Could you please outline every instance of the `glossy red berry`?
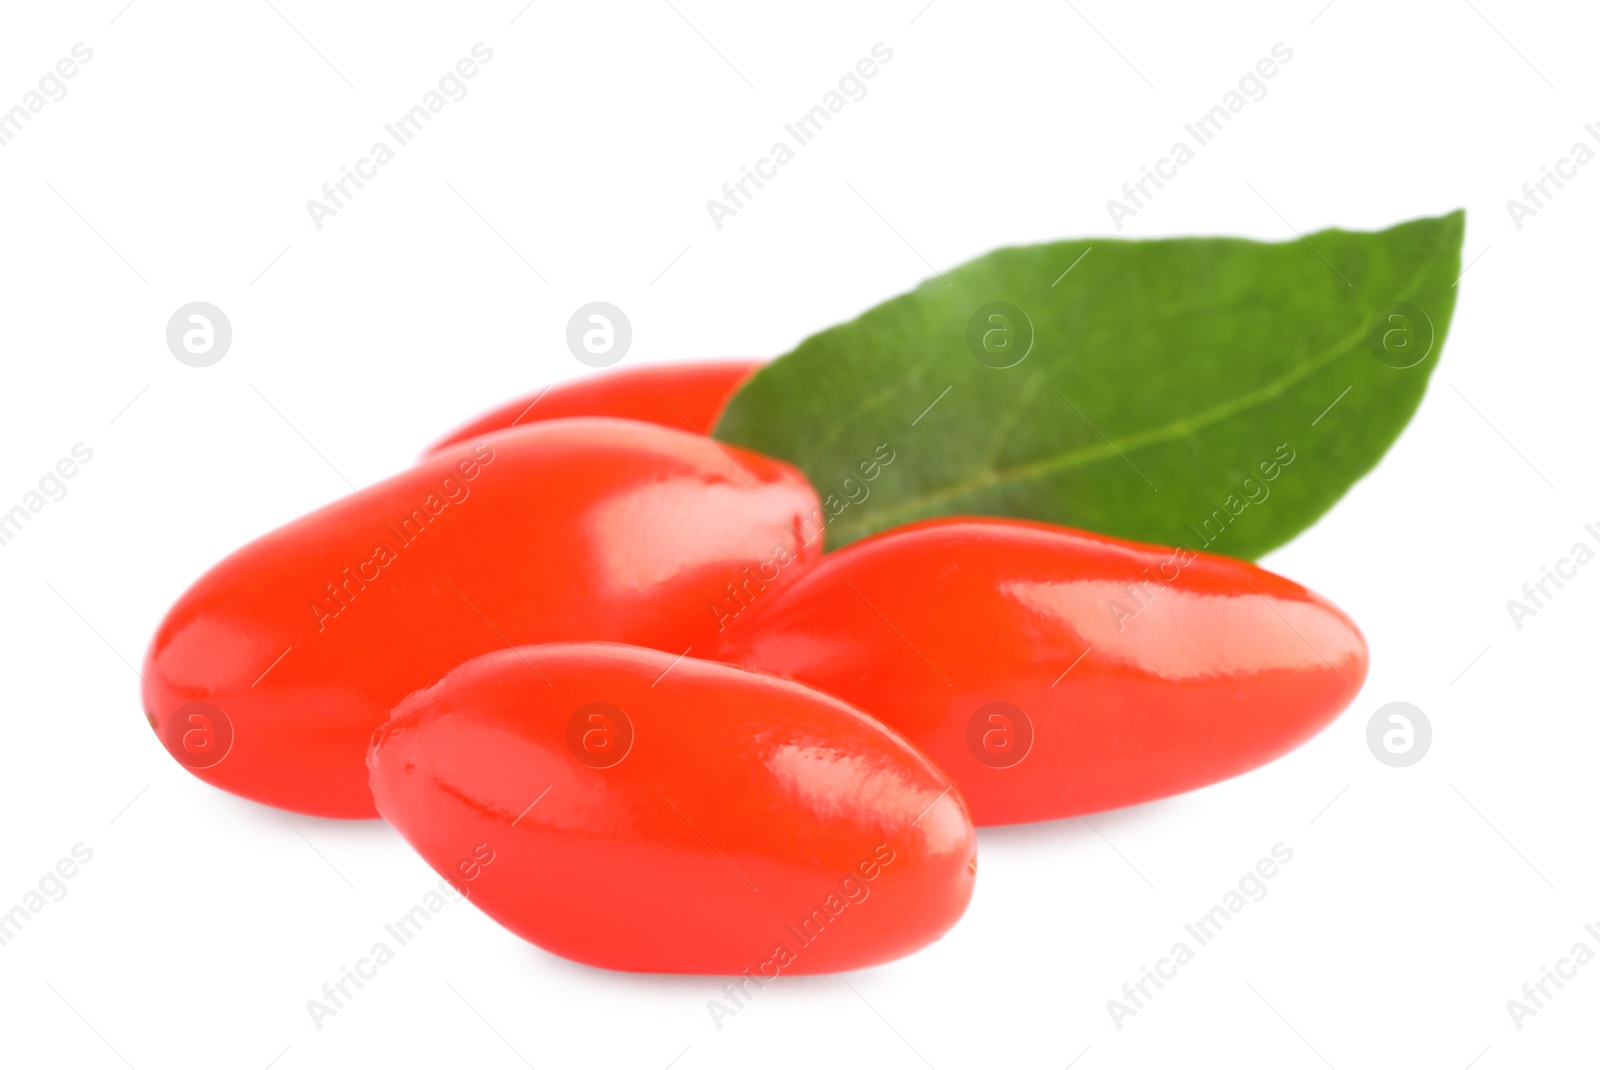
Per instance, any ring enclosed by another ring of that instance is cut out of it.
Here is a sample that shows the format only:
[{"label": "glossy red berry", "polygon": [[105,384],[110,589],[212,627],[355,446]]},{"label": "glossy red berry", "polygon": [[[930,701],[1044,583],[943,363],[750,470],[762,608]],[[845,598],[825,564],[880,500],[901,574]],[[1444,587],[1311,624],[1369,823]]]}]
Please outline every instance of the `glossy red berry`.
[{"label": "glossy red berry", "polygon": [[476,417],[429,447],[430,452],[495,431],[553,419],[584,416],[626,418],[709,435],[729,398],[764,361],[736,360],[731,361],[644,365],[611,371],[559,384],[516,398]]},{"label": "glossy red berry", "polygon": [[1297,584],[1243,561],[1140,544],[1037,523],[982,519],[940,519],[888,531],[829,555],[797,583],[726,626],[713,656],[742,666],[774,672],[843,699],[902,733],[956,778],[979,826],[1059,818],[1147,801],[1229,778],[1281,756],[1319,731],[1353,700],[1367,675],[1367,648],[1355,624],[1331,604]]},{"label": "glossy red berry", "polygon": [[557,644],[500,651],[477,658],[402,703],[374,738],[368,761],[377,807],[434,868],[490,916],[532,943],[573,960],[619,970],[750,975],[757,986],[777,976],[854,969],[905,955],[937,938],[959,918],[971,896],[976,868],[975,834],[960,795],[943,772],[881,724],[839,701],[789,682],[693,658],[610,644]]},{"label": "glossy red berry", "polygon": [[767,567],[765,586],[780,589],[818,557],[821,541],[812,530],[818,499],[797,470],[697,435],[626,420],[576,419],[537,423],[446,448],[416,467],[313,512],[239,549],[200,578],[173,606],[152,639],[143,674],[146,714],[169,751],[203,780],[276,807],[335,817],[375,817],[363,762],[369,738],[396,703],[471,657],[515,644],[561,640],[616,640],[681,653],[708,649],[717,634],[718,606],[752,570]]}]

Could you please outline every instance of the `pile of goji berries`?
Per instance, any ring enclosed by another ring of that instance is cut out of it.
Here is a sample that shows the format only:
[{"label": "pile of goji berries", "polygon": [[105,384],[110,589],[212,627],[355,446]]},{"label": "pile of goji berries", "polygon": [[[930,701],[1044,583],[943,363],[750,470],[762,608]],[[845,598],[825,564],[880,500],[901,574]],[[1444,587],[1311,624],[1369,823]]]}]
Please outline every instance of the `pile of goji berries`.
[{"label": "pile of goji berries", "polygon": [[166,748],[204,781],[273,806],[328,817],[388,819],[441,875],[509,929],[558,955],[612,969],[763,976],[854,969],[906,954],[941,936],[966,909],[976,876],[975,826],[1058,819],[1150,800],[1231,777],[1282,755],[1317,732],[1354,698],[1367,672],[1367,648],[1354,623],[1321,597],[1249,563],[1019,520],[949,517],[892,528],[823,557],[821,502],[795,468],[705,437],[753,363],[653,367],[597,377],[507,404],[440,442],[415,467],[258,538],[208,571],[169,610],[148,651],[142,701]]}]

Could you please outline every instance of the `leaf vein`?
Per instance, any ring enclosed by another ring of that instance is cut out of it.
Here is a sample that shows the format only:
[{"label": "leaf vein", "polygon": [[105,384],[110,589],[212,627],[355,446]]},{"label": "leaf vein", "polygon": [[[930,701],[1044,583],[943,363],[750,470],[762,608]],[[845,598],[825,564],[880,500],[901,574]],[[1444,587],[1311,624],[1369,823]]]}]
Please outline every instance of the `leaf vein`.
[{"label": "leaf vein", "polygon": [[[861,522],[840,524],[834,533],[848,541],[926,514],[930,508],[1004,484],[1030,481],[1084,465],[1117,458],[1120,451],[1124,453],[1170,442],[1195,433],[1239,413],[1272,400],[1360,345],[1367,331],[1363,322],[1329,348],[1258,388],[1222,402],[1208,410],[1155,427],[1005,469],[986,468],[965,480],[905,500],[882,512],[865,515]],[[1415,296],[1437,263],[1430,258],[1394,300],[1405,300]]]}]

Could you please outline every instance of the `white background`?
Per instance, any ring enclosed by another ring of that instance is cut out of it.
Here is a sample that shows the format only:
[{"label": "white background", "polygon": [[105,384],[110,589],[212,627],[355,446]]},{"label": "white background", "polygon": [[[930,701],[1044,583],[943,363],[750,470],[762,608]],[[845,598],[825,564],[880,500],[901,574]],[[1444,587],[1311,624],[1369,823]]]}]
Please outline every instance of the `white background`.
[{"label": "white background", "polygon": [[[94,1067],[627,1066],[1121,1067],[1190,1065],[1489,1068],[1593,1061],[1600,964],[1589,965],[1518,1031],[1505,1004],[1600,922],[1595,836],[1597,566],[1516,630],[1504,605],[1600,520],[1593,480],[1598,166],[1590,166],[1518,230],[1505,204],[1599,122],[1592,9],[1504,0],[1123,5],[1103,1],[745,4],[699,1],[381,4],[98,2],[7,7],[0,33],[0,106],[9,107],[80,40],[95,57],[0,153],[0,306],[5,322],[0,507],[10,508],[78,441],[95,457],[0,555],[5,678],[0,910],[9,909],[80,841],[94,857],[0,955],[0,1063]],[[621,305],[635,327],[628,362],[782,353],[802,338],[999,244],[1116,233],[1104,205],[1281,40],[1295,55],[1254,102],[1121,232],[1126,236],[1220,233],[1280,238],[1330,225],[1370,228],[1467,206],[1467,259],[1454,326],[1420,412],[1383,464],[1320,523],[1264,563],[1330,596],[1364,626],[1374,662],[1364,693],[1336,724],[1294,755],[1236,781],[1126,812],[980,833],[981,876],[967,917],[939,943],[906,960],[845,976],[783,980],[716,1029],[707,1010],[721,979],[625,976],[572,965],[516,940],[470,906],[455,903],[319,1031],[305,1006],[437,880],[386,826],[281,816],[196,781],[165,754],[143,719],[133,669],[162,611],[205,567],[254,535],[398,469],[448,426],[508,396],[584,372],[562,340],[571,311],[593,299]],[[719,232],[704,205],[881,40],[895,55],[854,103]],[[468,89],[319,232],[304,207],[480,40],[495,52]],[[1229,928],[1119,1031],[1106,1005],[1281,840],[1295,857]],[[1395,699],[1421,706],[1435,729],[1431,752],[1410,769],[1380,765],[1364,742],[1371,712]],[[194,370],[166,350],[167,317],[194,299],[224,308],[236,337],[221,363]]]}]

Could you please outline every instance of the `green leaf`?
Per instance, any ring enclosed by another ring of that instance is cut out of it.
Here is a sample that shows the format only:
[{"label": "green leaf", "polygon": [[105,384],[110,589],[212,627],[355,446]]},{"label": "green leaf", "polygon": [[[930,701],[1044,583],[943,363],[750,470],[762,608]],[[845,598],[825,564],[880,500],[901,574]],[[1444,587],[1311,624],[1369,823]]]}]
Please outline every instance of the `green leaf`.
[{"label": "green leaf", "polygon": [[[1031,518],[1132,539],[1251,558],[1281,544],[1312,523],[1380,459],[1416,410],[1440,350],[1454,306],[1465,215],[1460,211],[1368,233],[1332,229],[1278,244],[1220,237],[1137,241],[1098,239],[1001,249],[930,280],[844,324],[822,331],[760,371],[732,398],[714,433],[719,439],[788,460],[806,473],[830,507],[829,549],[918,518],[957,514]],[[873,460],[884,443],[894,458],[886,467]]]}]

